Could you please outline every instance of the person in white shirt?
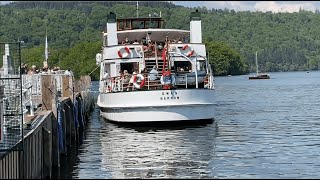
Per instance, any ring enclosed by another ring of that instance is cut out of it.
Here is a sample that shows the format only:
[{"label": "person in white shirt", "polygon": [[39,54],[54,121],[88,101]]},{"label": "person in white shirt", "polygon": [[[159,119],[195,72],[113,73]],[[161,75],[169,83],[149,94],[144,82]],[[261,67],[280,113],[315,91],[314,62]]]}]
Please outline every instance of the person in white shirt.
[{"label": "person in white shirt", "polygon": [[139,44],[138,40],[135,39],[133,43],[134,44]]},{"label": "person in white shirt", "polygon": [[70,69],[69,67],[64,73],[66,75],[74,76],[73,75],[73,73]]},{"label": "person in white shirt", "polygon": [[105,72],[102,79],[100,80],[108,80],[106,79],[110,77],[109,76],[108,72]]},{"label": "person in white shirt", "polygon": [[158,80],[158,71],[156,70],[156,66],[153,66],[152,70],[149,72],[149,79],[152,81],[156,80],[157,78]]}]

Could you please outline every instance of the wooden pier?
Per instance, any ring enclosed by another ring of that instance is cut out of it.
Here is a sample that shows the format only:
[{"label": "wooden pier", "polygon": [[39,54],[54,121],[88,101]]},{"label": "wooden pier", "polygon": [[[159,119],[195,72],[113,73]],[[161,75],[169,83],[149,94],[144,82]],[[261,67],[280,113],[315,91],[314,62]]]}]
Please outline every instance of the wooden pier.
[{"label": "wooden pier", "polygon": [[[25,95],[28,100],[27,102],[28,112],[23,115],[23,139],[18,142],[12,147],[10,151],[0,152],[0,179],[43,179],[52,177],[52,168],[60,168],[60,156],[68,156],[68,151],[71,147],[78,146],[82,141],[82,133],[87,122],[88,114],[93,110],[94,104],[94,99],[90,92],[91,80],[89,76],[82,77],[78,80],[74,80],[73,76],[58,74],[37,74],[35,75],[23,75],[23,82],[29,79],[32,85],[28,88],[32,91],[29,95]],[[14,149],[23,149],[20,151]]]}]

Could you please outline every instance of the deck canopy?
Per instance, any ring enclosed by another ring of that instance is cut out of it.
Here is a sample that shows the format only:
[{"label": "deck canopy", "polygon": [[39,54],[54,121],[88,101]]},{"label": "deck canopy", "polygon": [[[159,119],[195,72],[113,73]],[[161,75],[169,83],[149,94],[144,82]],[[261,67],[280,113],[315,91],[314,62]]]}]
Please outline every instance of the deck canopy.
[{"label": "deck canopy", "polygon": [[[134,41],[135,39],[139,41],[143,40],[144,39],[148,36],[150,37],[151,41],[164,42],[167,35],[169,40],[176,40],[180,39],[183,40],[188,37],[189,37],[190,32],[186,30],[170,29],[137,29],[133,30],[129,30],[119,31],[117,32],[118,42],[120,43],[126,39],[127,37],[129,41]],[[108,33],[104,33],[104,36],[108,35],[106,34]]]}]

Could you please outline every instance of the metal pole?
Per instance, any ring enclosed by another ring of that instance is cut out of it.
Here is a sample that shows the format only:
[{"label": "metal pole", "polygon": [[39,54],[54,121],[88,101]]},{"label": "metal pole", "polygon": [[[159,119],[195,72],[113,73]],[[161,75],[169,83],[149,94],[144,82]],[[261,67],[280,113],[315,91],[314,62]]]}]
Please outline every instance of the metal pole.
[{"label": "metal pole", "polygon": [[32,85],[31,87],[30,94],[31,92],[30,97],[30,115],[33,116],[34,116],[34,109],[32,99]]},{"label": "metal pole", "polygon": [[257,54],[258,51],[256,51],[256,73],[258,76],[258,67]]},{"label": "metal pole", "polygon": [[195,58],[195,74],[196,84],[196,88],[198,88],[198,82],[197,69],[197,55]]},{"label": "metal pole", "polygon": [[138,6],[138,0],[137,3],[137,19],[139,17]]},{"label": "metal pole", "polygon": [[171,68],[169,60],[169,45],[168,36],[166,36],[166,42],[167,46],[165,47],[167,47],[166,52],[166,54],[167,52],[166,57],[167,55],[166,60],[167,58],[166,63],[168,63],[168,70],[171,70]]}]

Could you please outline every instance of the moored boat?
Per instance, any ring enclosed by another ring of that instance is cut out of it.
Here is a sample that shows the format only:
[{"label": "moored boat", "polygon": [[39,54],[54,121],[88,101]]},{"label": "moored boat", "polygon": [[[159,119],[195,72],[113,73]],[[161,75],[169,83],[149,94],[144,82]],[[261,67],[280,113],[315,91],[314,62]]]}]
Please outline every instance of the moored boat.
[{"label": "moored boat", "polygon": [[256,56],[255,60],[256,64],[256,75],[254,76],[249,76],[249,80],[260,79],[270,79],[270,75],[269,74],[265,74],[259,73],[258,67],[258,63],[257,52],[256,50]]},{"label": "moored boat", "polygon": [[127,18],[117,19],[115,13],[110,13],[107,18],[107,33],[103,33],[103,42],[102,51],[96,55],[97,64],[100,65],[100,78],[99,93],[97,104],[100,108],[101,114],[105,119],[116,122],[164,122],[202,120],[214,119],[214,78],[212,73],[212,69],[206,56],[206,46],[202,43],[201,18],[200,12],[191,12],[190,21],[190,31],[175,29],[164,29],[164,22],[161,17],[133,18]]}]

